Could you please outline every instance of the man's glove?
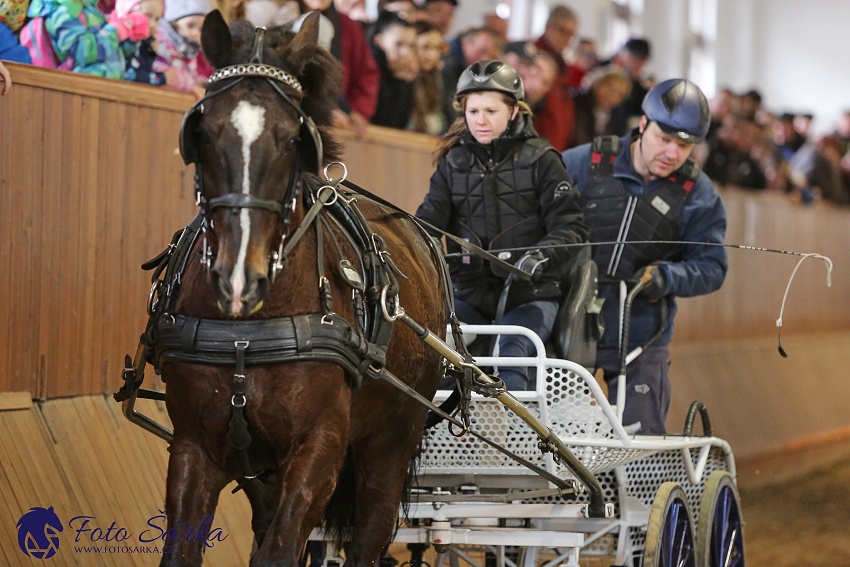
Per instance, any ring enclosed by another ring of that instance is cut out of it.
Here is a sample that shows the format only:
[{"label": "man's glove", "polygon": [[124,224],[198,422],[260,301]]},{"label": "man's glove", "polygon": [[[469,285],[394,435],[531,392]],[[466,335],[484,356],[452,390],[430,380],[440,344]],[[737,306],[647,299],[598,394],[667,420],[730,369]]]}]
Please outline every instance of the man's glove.
[{"label": "man's glove", "polygon": [[516,267],[525,272],[531,275],[533,281],[537,282],[541,277],[549,260],[540,250],[533,250],[525,253],[515,264]]},{"label": "man's glove", "polygon": [[647,299],[651,302],[657,301],[665,295],[666,284],[664,274],[658,265],[649,265],[636,272],[632,277],[637,280],[645,284],[639,294]]}]

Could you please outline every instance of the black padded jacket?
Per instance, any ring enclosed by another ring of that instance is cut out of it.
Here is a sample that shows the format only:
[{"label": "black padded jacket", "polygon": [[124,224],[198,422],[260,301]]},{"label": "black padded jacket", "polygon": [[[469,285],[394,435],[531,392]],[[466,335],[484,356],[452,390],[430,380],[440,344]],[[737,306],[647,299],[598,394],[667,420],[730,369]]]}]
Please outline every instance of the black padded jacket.
[{"label": "black padded jacket", "polygon": [[[515,251],[498,252],[498,257],[513,264],[528,250],[540,249],[549,260],[538,283],[513,282],[506,309],[536,299],[560,299],[561,283],[570,259],[577,255],[581,247],[545,248],[548,246],[587,242],[588,234],[578,200],[579,195],[557,152],[549,143],[538,136],[525,115],[520,114],[509,127],[507,132],[487,146],[480,144],[465,130],[459,137],[458,142],[441,157],[430,182],[430,191],[416,213],[418,217],[443,230],[488,250],[519,249]],[[463,256],[449,259],[455,297],[474,306],[486,316],[493,316],[507,276],[506,272],[477,257]],[[461,252],[460,247],[448,241],[448,252]]]}]

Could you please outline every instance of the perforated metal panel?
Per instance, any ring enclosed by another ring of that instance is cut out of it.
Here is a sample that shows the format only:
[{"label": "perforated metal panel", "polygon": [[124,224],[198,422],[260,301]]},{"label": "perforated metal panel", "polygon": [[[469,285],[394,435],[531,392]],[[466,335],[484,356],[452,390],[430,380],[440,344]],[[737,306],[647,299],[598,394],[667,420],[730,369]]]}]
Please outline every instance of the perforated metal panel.
[{"label": "perforated metal panel", "polygon": [[[682,485],[688,499],[695,523],[698,517],[700,501],[706,479],[714,470],[728,470],[726,458],[722,451],[716,447],[711,447],[704,474],[695,485],[688,477],[683,457],[680,451],[672,451],[660,452],[647,458],[629,463],[624,468],[625,489],[627,494],[634,497],[647,506],[651,506],[658,487],[665,482],[676,482]],[[698,454],[698,450],[690,449],[692,457],[696,461]]]},{"label": "perforated metal panel", "polygon": [[[616,440],[611,423],[588,383],[593,377],[585,371],[583,376],[575,370],[561,366],[564,361],[548,360],[549,366],[545,368],[545,383],[539,388],[534,400],[525,402],[526,407],[561,439],[591,472],[603,472],[629,461],[651,454],[654,450],[626,447],[606,447],[597,445],[599,440]],[[455,437],[450,431],[449,423],[444,422],[426,432],[423,454],[420,465],[423,474],[477,474],[499,472],[506,474],[535,474],[495,449],[471,436]],[[557,465],[549,456],[544,457],[537,447],[538,438],[526,423],[496,400],[476,396],[472,401],[470,415],[472,429],[509,450],[562,477],[571,476],[568,470]],[[581,441],[581,445],[574,445],[570,442]]]}]

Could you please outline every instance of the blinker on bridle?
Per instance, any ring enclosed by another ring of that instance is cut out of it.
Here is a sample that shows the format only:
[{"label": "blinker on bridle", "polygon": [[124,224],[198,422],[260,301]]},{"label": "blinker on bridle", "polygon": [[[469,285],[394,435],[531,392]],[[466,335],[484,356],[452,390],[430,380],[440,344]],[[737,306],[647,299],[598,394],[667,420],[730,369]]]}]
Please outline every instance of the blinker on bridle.
[{"label": "blinker on bridle", "polygon": [[[259,26],[255,33],[249,62],[220,68],[211,75],[207,83],[205,96],[189,109],[184,116],[179,137],[180,152],[185,164],[196,163],[196,203],[202,210],[203,214],[207,219],[216,208],[223,207],[235,210],[244,209],[261,209],[277,214],[284,225],[278,250],[270,254],[269,278],[273,283],[275,276],[284,268],[283,243],[289,231],[289,218],[295,207],[300,190],[299,172],[302,168],[303,152],[299,151],[290,178],[286,195],[282,202],[259,198],[243,193],[228,193],[212,199],[206,199],[200,156],[199,123],[204,111],[204,102],[228,90],[248,78],[263,78],[299,115],[302,137],[313,144],[316,174],[321,169],[323,162],[323,145],[319,131],[314,122],[284,90],[282,84],[297,92],[299,99],[303,94],[303,87],[297,78],[282,69],[263,62],[264,45],[267,29]],[[207,243],[205,234],[200,262],[209,270],[212,263],[212,249]]]}]

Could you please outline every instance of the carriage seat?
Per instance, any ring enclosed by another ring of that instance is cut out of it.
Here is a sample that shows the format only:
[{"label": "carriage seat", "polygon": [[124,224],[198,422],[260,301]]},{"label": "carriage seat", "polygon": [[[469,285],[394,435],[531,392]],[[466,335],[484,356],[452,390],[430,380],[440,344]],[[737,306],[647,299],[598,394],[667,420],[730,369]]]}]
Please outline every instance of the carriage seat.
[{"label": "carriage seat", "polygon": [[556,356],[579,364],[587,368],[592,372],[595,366],[596,354],[596,345],[604,330],[601,315],[601,309],[604,299],[597,296],[597,280],[598,270],[587,249],[574,259],[563,283],[564,291],[551,341]]}]

